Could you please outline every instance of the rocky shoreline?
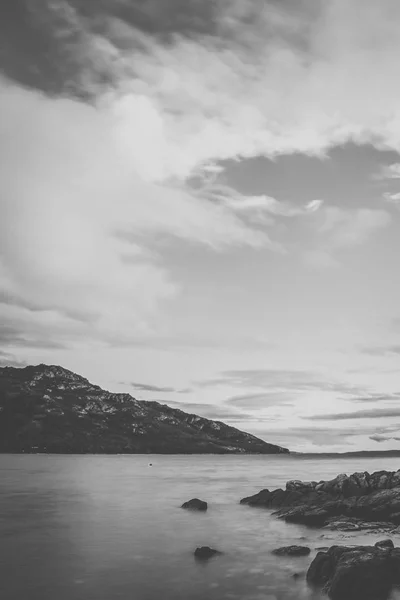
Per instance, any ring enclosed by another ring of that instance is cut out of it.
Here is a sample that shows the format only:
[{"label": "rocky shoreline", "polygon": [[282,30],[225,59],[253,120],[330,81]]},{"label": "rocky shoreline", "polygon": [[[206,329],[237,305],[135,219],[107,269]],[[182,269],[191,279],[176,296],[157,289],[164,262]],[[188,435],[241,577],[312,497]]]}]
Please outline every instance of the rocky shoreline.
[{"label": "rocky shoreline", "polygon": [[[303,524],[310,527],[344,531],[390,532],[390,534],[400,534],[400,470],[392,472],[385,471],[356,473],[349,476],[341,474],[332,480],[315,482],[288,481],[285,489],[277,489],[272,491],[265,489],[254,495],[241,499],[240,504],[260,508],[273,509],[272,515],[291,523]],[[395,548],[392,539],[378,541],[374,546],[333,546],[317,553],[306,574],[308,584],[324,591],[331,600],[388,600],[393,589],[400,586],[400,548]],[[294,556],[308,553],[307,548],[295,547],[284,547],[273,552],[278,555]]]},{"label": "rocky shoreline", "polygon": [[288,522],[302,524],[313,527],[325,527],[335,529],[342,528],[343,530],[380,529],[395,530],[400,524],[400,470],[394,472],[380,471],[370,474],[366,472],[353,474],[349,476],[340,473],[334,480],[314,482],[292,481],[287,482],[285,489],[270,490],[265,489],[254,495],[242,499],[240,503],[255,507],[261,507],[275,510],[274,515]]}]

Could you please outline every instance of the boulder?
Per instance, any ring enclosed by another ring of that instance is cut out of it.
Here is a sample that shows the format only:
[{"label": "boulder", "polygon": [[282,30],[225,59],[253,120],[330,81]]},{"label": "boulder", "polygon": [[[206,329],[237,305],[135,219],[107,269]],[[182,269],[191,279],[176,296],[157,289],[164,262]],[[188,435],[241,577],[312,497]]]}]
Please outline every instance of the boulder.
[{"label": "boulder", "polygon": [[388,549],[386,548],[392,549],[394,548],[394,544],[392,540],[390,539],[384,539],[386,540],[382,540],[375,543],[375,547],[377,548],[384,549]]},{"label": "boulder", "polygon": [[319,552],[309,567],[307,574],[307,581],[311,584],[322,587],[331,600],[387,600],[390,595],[392,588],[400,582],[400,550],[392,547],[387,539],[374,546],[343,547],[334,546],[325,552]]},{"label": "boulder", "polygon": [[207,560],[213,557],[213,556],[221,554],[221,552],[208,546],[205,546],[196,548],[194,553],[195,557],[201,560]]},{"label": "boulder", "polygon": [[272,553],[279,556],[304,556],[309,555],[311,551],[309,547],[303,546],[293,545],[291,546],[287,546],[278,548],[273,550]]},{"label": "boulder", "polygon": [[208,507],[208,503],[197,498],[194,498],[182,504],[181,508],[182,508],[195,511],[206,511]]}]

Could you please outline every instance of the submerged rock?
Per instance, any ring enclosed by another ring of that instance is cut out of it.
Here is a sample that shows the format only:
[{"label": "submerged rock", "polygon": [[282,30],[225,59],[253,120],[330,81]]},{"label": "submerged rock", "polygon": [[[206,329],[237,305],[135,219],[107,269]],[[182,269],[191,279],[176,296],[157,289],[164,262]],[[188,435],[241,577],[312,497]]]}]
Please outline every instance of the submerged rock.
[{"label": "submerged rock", "polygon": [[196,558],[203,560],[207,560],[213,557],[213,556],[222,554],[221,552],[217,550],[207,546],[202,546],[204,547],[199,547],[195,550],[194,554]]},{"label": "submerged rock", "polygon": [[291,546],[287,546],[278,548],[273,550],[272,553],[279,556],[304,556],[309,555],[311,551],[309,547],[303,546],[293,545]]},{"label": "submerged rock", "polygon": [[208,506],[207,502],[201,500],[196,498],[194,498],[182,504],[181,508],[182,508],[195,511],[206,511],[208,507]]},{"label": "submerged rock", "polygon": [[[338,546],[333,546],[326,552],[319,552],[309,567],[307,574],[307,580],[310,584],[321,586],[332,600],[387,600],[390,595],[392,588],[400,583],[400,549],[387,545],[389,540],[384,540],[373,546],[344,547]],[[384,543],[383,548],[378,544]]]},{"label": "submerged rock", "polygon": [[299,523],[315,527],[321,527],[326,526],[332,529],[339,529],[344,531],[368,529],[391,529],[400,524],[400,470],[396,472],[381,471],[371,474],[365,473],[355,473],[349,476],[341,474],[331,481],[312,482],[290,481],[286,484],[286,489],[269,490],[265,489],[254,495],[240,500],[241,504],[252,506],[279,509],[274,514],[288,522]]}]

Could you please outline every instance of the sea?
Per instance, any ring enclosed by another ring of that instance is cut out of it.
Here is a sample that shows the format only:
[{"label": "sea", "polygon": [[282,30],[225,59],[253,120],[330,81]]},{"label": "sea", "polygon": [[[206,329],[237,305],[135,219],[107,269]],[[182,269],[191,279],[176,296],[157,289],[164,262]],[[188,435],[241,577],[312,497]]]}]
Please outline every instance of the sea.
[{"label": "sea", "polygon": [[[336,544],[374,543],[388,535],[334,532],[285,523],[272,516],[269,510],[239,505],[240,499],[264,489],[282,487],[290,479],[315,480],[330,479],[341,473],[400,469],[400,458],[329,458],[276,455],[191,455],[0,455],[0,600],[307,600],[323,598],[318,590],[308,588],[304,575],[318,549]],[[270,553],[275,548],[292,543],[311,547],[311,556],[294,558],[276,556]],[[223,553],[204,563],[194,559],[194,550],[203,544],[217,549]],[[206,513],[189,512],[180,508],[181,504],[194,497],[208,501],[209,507]],[[391,536],[396,545],[400,545],[400,536]]]}]

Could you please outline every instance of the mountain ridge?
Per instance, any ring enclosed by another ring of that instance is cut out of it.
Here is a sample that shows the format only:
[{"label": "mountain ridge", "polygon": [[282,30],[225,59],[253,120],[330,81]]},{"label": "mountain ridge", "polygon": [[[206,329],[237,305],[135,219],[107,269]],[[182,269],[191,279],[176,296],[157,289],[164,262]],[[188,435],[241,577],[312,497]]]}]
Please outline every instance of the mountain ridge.
[{"label": "mountain ridge", "polygon": [[23,367],[0,367],[0,452],[31,453],[36,452],[59,453],[143,453],[184,454],[201,453],[234,454],[241,453],[276,454],[289,453],[287,449],[264,441],[252,435],[229,426],[220,421],[214,421],[153,401],[138,400],[129,394],[108,392],[87,379],[61,366],[40,364]]}]

